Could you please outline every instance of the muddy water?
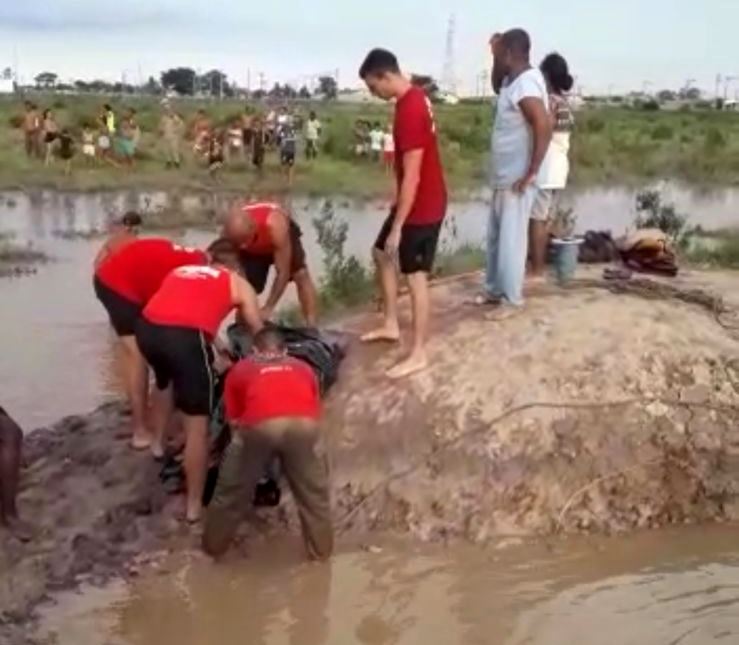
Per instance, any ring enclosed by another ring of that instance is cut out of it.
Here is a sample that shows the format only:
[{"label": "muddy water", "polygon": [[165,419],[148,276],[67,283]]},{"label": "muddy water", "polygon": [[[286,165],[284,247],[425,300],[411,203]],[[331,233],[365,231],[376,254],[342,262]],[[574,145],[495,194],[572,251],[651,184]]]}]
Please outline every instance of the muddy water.
[{"label": "muddy water", "polygon": [[344,645],[348,643],[391,645],[571,645],[578,642],[605,645],[697,645],[739,642],[739,527],[688,528],[620,538],[577,540],[481,549],[476,547],[428,548],[390,540],[369,552],[347,546],[328,566],[302,563],[296,542],[285,540],[251,548],[249,556],[238,555],[216,566],[195,555],[181,557],[156,571],[147,571],[133,584],[116,583],[104,590],[89,590],[62,598],[58,605],[43,611],[43,634],[55,634],[58,645],[158,645],[166,642],[181,645],[279,645]]},{"label": "muddy water", "polygon": [[[120,391],[118,372],[112,351],[114,340],[107,327],[104,311],[94,299],[90,285],[90,265],[100,240],[80,239],[77,234],[104,229],[109,218],[129,208],[153,210],[168,203],[167,195],[136,193],[79,195],[41,192],[0,194],[0,232],[12,232],[19,241],[29,241],[55,258],[54,262],[40,268],[35,276],[0,280],[0,300],[3,304],[3,315],[0,321],[0,381],[2,388],[0,403],[9,409],[28,430],[39,427],[65,415],[87,411]],[[621,188],[609,189],[600,188],[574,193],[568,197],[576,211],[579,229],[604,228],[620,231],[633,220],[633,191]],[[701,192],[670,185],[664,190],[668,199],[706,228],[739,225],[739,189]],[[347,251],[369,262],[369,250],[388,204],[377,202],[356,204],[339,198],[334,201],[337,213],[351,222]],[[487,208],[482,200],[453,205],[443,243],[447,249],[463,243],[483,244]],[[309,264],[315,274],[321,275],[321,255],[310,220],[321,211],[321,201],[297,200],[292,208],[304,231]],[[182,197],[177,206],[184,209],[216,209],[223,206],[224,198],[206,196]],[[171,235],[187,243],[206,243],[214,233],[186,231]]]}]

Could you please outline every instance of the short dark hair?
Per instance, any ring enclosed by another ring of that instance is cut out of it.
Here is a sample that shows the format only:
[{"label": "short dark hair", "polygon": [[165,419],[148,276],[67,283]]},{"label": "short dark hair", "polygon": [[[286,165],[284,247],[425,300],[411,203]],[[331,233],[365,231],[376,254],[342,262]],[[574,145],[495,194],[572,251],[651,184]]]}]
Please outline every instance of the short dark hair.
[{"label": "short dark hair", "polygon": [[530,55],[531,45],[531,41],[529,35],[525,30],[518,28],[507,31],[503,35],[503,44],[505,48],[514,54],[527,57]]},{"label": "short dark hair", "polygon": [[103,105],[103,108],[107,111],[112,111],[112,108],[109,103],[108,105],[107,103]]},{"label": "short dark hair", "polygon": [[132,228],[137,227],[142,225],[143,220],[140,214],[134,211],[129,211],[124,214],[120,221],[121,225],[127,228]]},{"label": "short dark hair", "polygon": [[400,73],[400,67],[396,56],[391,52],[387,50],[379,48],[375,48],[369,52],[359,70],[359,74],[360,78],[365,79],[369,76],[381,76],[387,73],[391,73],[396,74]]},{"label": "short dark hair", "polygon": [[232,268],[237,263],[239,254],[239,246],[227,238],[218,238],[207,247],[207,252],[210,256],[212,261],[223,264]]},{"label": "short dark hair", "polygon": [[253,343],[257,350],[262,351],[268,351],[281,352],[286,349],[286,343],[283,334],[277,329],[273,327],[266,327],[261,330],[254,336]]},{"label": "short dark hair", "polygon": [[566,58],[555,52],[546,56],[540,65],[540,69],[542,73],[554,92],[558,94],[569,92],[572,88],[574,84],[574,80],[569,71],[569,67]]}]

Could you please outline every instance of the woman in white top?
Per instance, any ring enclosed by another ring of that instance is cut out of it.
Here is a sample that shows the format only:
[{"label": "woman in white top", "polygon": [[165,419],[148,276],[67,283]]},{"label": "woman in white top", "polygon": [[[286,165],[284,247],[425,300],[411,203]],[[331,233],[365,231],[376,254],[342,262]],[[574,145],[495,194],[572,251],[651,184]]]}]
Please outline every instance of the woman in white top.
[{"label": "woman in white top", "polygon": [[391,126],[388,126],[383,135],[383,159],[386,170],[389,174],[393,170],[395,162],[395,144]]},{"label": "woman in white top", "polygon": [[541,71],[546,81],[549,95],[549,112],[553,125],[553,135],[547,154],[540,169],[537,184],[539,189],[532,211],[529,232],[529,242],[532,278],[541,278],[545,272],[546,257],[549,240],[549,224],[557,208],[560,194],[566,187],[570,168],[569,161],[570,139],[574,124],[574,117],[566,97],[567,93],[573,88],[574,80],[570,74],[567,61],[560,54],[552,53],[543,60],[540,66]]}]

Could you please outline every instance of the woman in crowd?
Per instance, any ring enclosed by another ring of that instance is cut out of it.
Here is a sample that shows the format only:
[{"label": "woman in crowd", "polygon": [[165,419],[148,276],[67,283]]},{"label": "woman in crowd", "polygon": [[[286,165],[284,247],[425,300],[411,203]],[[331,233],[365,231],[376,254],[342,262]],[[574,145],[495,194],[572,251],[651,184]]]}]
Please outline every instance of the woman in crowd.
[{"label": "woman in crowd", "polygon": [[551,221],[556,212],[561,194],[566,187],[569,173],[569,161],[570,139],[574,123],[573,113],[567,99],[567,93],[573,88],[574,80],[569,71],[567,62],[560,54],[552,53],[545,58],[539,67],[546,81],[549,95],[549,112],[553,126],[552,139],[539,173],[539,190],[533,207],[529,227],[530,273],[532,280],[542,280],[544,276]]},{"label": "woman in crowd", "polygon": [[45,147],[45,165],[47,166],[51,164],[53,153],[53,148],[59,134],[59,128],[51,109],[46,109],[43,113],[42,124],[43,140]]}]

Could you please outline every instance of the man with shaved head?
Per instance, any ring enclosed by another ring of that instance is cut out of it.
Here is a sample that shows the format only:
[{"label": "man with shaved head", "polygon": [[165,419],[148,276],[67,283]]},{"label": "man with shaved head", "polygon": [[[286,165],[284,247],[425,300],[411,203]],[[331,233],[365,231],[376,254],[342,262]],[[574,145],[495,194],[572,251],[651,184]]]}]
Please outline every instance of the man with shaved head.
[{"label": "man with shaved head", "polygon": [[548,113],[548,95],[546,83],[540,70],[529,63],[531,44],[528,34],[523,29],[513,29],[502,34],[496,34],[489,40],[494,61],[492,80],[493,88],[498,97],[492,143],[492,168],[491,177],[493,196],[488,227],[486,277],[483,293],[476,299],[477,304],[494,306],[493,319],[501,320],[519,312],[523,303],[523,287],[527,254],[529,221],[537,192],[538,173],[551,141],[552,125]]},{"label": "man with shaved head", "polygon": [[302,233],[299,227],[278,204],[271,202],[238,202],[230,209],[224,228],[224,235],[240,247],[241,267],[246,278],[259,295],[265,290],[270,267],[274,265],[276,274],[268,296],[262,307],[263,320],[270,320],[289,283],[294,282],[305,322],[310,327],[315,327],[317,322],[317,296],[315,287],[308,269],[301,239]]}]

